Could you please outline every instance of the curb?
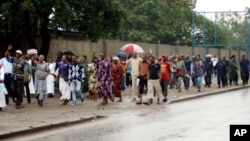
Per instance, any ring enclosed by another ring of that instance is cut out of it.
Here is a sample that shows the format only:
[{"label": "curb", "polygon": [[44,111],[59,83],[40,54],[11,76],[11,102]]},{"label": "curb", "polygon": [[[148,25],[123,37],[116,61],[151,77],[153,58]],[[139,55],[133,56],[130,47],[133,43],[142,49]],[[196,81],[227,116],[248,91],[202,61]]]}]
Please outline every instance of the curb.
[{"label": "curb", "polygon": [[176,99],[172,99],[168,104],[170,104],[184,101],[188,100],[195,99],[207,96],[209,96],[217,94],[223,94],[225,92],[229,92],[238,90],[243,89],[250,88],[250,86],[238,86],[240,87],[231,88],[223,90],[215,91],[211,92],[207,92],[196,95],[189,96],[181,98]]},{"label": "curb", "polygon": [[30,126],[19,129],[15,129],[11,131],[8,131],[4,133],[0,133],[0,139],[9,139],[7,138],[23,135],[33,133],[39,132],[51,129],[55,129],[56,128],[69,126],[78,124],[79,123],[83,123],[94,120],[99,119],[105,118],[105,116],[96,115],[92,115],[87,117],[74,119],[71,120],[58,122],[48,123],[43,124],[34,126]]}]

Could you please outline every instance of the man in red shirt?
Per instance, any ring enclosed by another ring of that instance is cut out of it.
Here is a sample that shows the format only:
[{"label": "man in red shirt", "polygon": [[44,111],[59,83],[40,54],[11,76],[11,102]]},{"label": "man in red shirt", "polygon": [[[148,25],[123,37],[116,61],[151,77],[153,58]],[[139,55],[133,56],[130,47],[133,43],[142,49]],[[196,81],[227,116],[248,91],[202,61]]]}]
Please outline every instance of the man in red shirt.
[{"label": "man in red shirt", "polygon": [[169,78],[171,69],[170,67],[170,63],[168,62],[167,61],[167,56],[162,56],[162,62],[160,64],[160,83],[162,90],[163,95],[164,97],[163,101],[166,102],[167,102],[168,88],[169,81],[170,77]]}]

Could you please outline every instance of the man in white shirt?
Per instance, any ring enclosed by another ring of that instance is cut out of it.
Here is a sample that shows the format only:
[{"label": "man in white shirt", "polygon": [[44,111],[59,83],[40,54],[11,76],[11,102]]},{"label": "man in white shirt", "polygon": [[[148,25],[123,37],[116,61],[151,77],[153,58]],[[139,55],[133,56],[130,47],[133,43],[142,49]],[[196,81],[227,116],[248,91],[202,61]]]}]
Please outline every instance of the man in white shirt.
[{"label": "man in white shirt", "polygon": [[[6,56],[8,57],[4,57],[0,60],[0,64],[4,69],[4,83],[8,92],[9,95],[12,95],[12,87],[11,89],[12,80],[11,76],[12,72],[13,64],[12,66],[13,59],[14,58],[8,55]],[[8,97],[10,96],[6,95],[6,104],[9,104],[9,99]],[[13,97],[13,101],[15,101],[14,99]]]},{"label": "man in white shirt", "polygon": [[136,97],[138,96],[137,87],[137,78],[139,74],[139,65],[142,60],[141,58],[137,57],[137,53],[133,53],[131,58],[125,62],[128,64],[130,63],[131,67],[131,73],[132,83],[132,87],[133,101],[136,101]]}]

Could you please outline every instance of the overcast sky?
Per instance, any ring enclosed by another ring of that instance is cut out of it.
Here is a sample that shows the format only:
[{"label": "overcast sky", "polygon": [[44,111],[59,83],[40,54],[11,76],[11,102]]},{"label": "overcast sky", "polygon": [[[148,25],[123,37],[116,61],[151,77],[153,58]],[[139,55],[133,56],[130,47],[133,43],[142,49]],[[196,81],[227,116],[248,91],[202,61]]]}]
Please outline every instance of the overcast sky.
[{"label": "overcast sky", "polygon": [[218,11],[230,11],[228,10],[235,11],[245,11],[245,8],[248,7],[250,8],[250,0],[197,0],[197,2],[195,10],[196,11],[204,12],[207,11],[213,12]]}]

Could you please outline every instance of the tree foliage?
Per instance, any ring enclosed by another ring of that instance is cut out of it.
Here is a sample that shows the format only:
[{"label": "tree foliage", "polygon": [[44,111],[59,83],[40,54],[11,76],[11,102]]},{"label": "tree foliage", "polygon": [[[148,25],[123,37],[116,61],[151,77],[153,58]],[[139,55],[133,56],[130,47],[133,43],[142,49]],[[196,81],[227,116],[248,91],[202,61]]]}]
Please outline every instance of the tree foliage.
[{"label": "tree foliage", "polygon": [[[0,3],[1,4],[0,11],[0,28],[3,32],[8,33],[12,33],[14,36],[13,40],[21,41],[21,37],[25,37],[27,41],[30,48],[36,48],[36,46],[33,39],[34,35],[40,34],[42,41],[41,53],[47,55],[49,49],[50,39],[50,30],[58,30],[79,32],[85,35],[93,41],[103,38],[111,36],[115,36],[116,32],[120,25],[120,21],[123,16],[123,11],[121,10],[120,3],[114,0],[69,0],[52,0],[2,0]],[[19,44],[17,41],[17,47]]]},{"label": "tree foliage", "polygon": [[165,0],[120,0],[126,12],[127,16],[126,18],[122,20],[122,25],[120,29],[120,35],[122,40],[126,40],[146,42],[156,43],[160,42],[163,43],[176,44],[176,41],[178,41],[182,44],[186,44],[190,41],[191,13],[191,8],[189,7],[190,1],[188,0],[177,0],[173,1]]}]

